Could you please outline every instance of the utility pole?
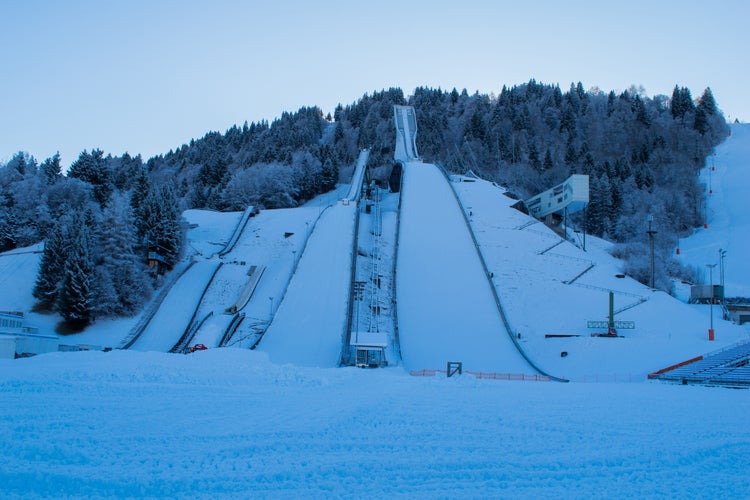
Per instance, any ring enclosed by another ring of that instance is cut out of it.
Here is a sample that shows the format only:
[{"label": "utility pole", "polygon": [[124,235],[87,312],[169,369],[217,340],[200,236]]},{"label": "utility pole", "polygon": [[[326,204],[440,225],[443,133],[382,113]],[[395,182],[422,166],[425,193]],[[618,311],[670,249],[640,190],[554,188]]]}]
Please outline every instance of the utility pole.
[{"label": "utility pole", "polygon": [[649,215],[647,219],[648,223],[648,228],[647,233],[649,237],[650,254],[651,262],[651,283],[650,285],[653,290],[655,287],[655,283],[654,246],[654,235],[658,232],[652,229],[653,215]]},{"label": "utility pole", "polygon": [[713,276],[712,272],[716,264],[707,264],[706,267],[708,267],[710,272],[710,286],[711,290],[710,303],[710,327],[708,333],[708,337],[709,341],[714,341],[713,316],[714,289],[713,284]]}]

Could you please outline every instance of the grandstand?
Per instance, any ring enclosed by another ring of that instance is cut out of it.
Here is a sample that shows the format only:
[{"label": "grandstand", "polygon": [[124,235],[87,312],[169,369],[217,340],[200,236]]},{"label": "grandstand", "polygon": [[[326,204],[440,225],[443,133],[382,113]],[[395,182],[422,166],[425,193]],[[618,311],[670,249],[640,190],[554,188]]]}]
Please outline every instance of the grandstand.
[{"label": "grandstand", "polygon": [[742,342],[718,351],[683,362],[649,374],[648,378],[684,384],[719,385],[734,387],[750,387],[750,340]]}]

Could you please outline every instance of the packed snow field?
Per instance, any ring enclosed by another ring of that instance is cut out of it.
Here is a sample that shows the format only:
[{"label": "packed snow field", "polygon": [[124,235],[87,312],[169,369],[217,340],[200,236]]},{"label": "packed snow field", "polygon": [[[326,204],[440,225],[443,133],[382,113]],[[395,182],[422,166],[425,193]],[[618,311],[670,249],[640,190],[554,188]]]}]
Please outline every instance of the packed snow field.
[{"label": "packed snow field", "polygon": [[[645,382],[647,372],[749,338],[747,330],[714,317],[717,341],[707,342],[708,306],[691,306],[618,275],[621,264],[607,253],[607,242],[589,238],[586,252],[561,240],[550,230],[509,207],[513,203],[500,188],[479,180],[456,178],[452,184],[463,205],[511,325],[526,353],[547,372],[572,379],[573,383],[484,381],[471,377],[412,377],[405,368],[445,368],[441,366],[411,366],[445,362],[441,346],[421,340],[418,364],[394,361],[385,369],[333,368],[340,353],[342,301],[316,297],[315,306],[301,300],[317,284],[345,296],[346,267],[332,269],[350,260],[352,225],[348,207],[324,210],[345,194],[348,185],[299,209],[263,211],[250,221],[202,299],[187,293],[203,287],[242,215],[189,210],[189,257],[197,261],[200,277],[178,279],[159,311],[158,331],[170,338],[163,346],[150,335],[142,339],[162,351],[184,327],[170,327],[168,317],[219,315],[239,297],[251,265],[267,266],[232,345],[245,348],[259,340],[258,349],[221,348],[185,355],[135,351],[52,353],[27,359],[0,360],[0,438],[3,466],[0,470],[0,495],[4,498],[67,497],[326,497],[357,496],[452,497],[625,497],[736,497],[746,491],[746,472],[750,463],[750,428],[745,424],[750,405],[746,391]],[[709,227],[680,242],[684,261],[705,267],[721,247],[727,250],[727,295],[745,295],[749,266],[740,249],[750,248],[750,233],[740,220],[749,184],[750,128],[734,125],[731,138],[716,150]],[[50,334],[59,318],[30,312],[40,246],[0,254],[0,310],[24,310],[28,324]],[[402,218],[438,216],[446,227],[466,226],[451,213],[418,211],[444,195],[429,196],[448,185],[417,164],[411,178],[422,179],[420,191],[408,186]],[[442,259],[462,243],[427,230],[412,236],[441,247],[430,253],[414,250],[416,243],[400,248],[398,277],[405,262],[455,272]],[[138,317],[98,322],[85,332],[61,341],[117,347],[138,321]],[[629,307],[615,318],[635,321],[636,328],[615,339],[591,338],[585,321],[606,319],[608,290],[615,290],[616,307]],[[399,308],[422,293],[442,315],[446,309],[474,310],[460,293],[453,303],[439,282],[407,293],[399,289]],[[447,325],[417,318],[413,308],[397,312],[404,326],[419,334],[419,323],[436,330]],[[316,351],[309,325],[328,322],[338,330]],[[195,338],[213,347],[222,328],[208,324]],[[469,250],[450,262],[459,269],[470,269]],[[546,339],[549,333],[582,335],[578,337]],[[260,338],[271,317],[276,325]]]},{"label": "packed snow field", "polygon": [[65,497],[289,497],[621,497],[734,497],[746,491],[746,472],[750,464],[750,429],[746,424],[750,401],[745,391],[655,384],[602,384],[482,381],[471,377],[411,377],[399,368],[366,371],[354,368],[318,369],[272,364],[262,352],[234,349],[215,349],[186,356],[122,351],[51,354],[2,366],[2,405],[0,490],[4,498]]}]

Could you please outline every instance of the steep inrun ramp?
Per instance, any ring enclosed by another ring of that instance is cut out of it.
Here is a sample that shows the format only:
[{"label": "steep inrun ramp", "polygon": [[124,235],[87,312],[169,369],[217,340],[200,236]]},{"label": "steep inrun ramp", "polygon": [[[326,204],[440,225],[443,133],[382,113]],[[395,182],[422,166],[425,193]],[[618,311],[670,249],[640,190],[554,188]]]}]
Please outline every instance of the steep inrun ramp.
[{"label": "steep inrun ramp", "polygon": [[172,287],[156,313],[130,348],[137,351],[154,351],[167,352],[174,347],[183,335],[190,323],[192,316],[198,307],[205,291],[220,264],[220,261],[203,261],[195,263]]},{"label": "steep inrun ramp", "polygon": [[459,206],[445,177],[435,165],[409,161],[404,168],[396,276],[398,325],[404,366],[409,370],[445,368],[447,361],[461,361],[465,370],[505,373],[536,373],[518,351],[505,328],[479,257]]},{"label": "steep inrun ramp", "polygon": [[267,351],[272,362],[306,366],[329,367],[338,366],[346,328],[354,235],[357,206],[353,204],[338,204],[327,209],[322,215],[310,237],[288,289],[271,324],[257,350]]}]

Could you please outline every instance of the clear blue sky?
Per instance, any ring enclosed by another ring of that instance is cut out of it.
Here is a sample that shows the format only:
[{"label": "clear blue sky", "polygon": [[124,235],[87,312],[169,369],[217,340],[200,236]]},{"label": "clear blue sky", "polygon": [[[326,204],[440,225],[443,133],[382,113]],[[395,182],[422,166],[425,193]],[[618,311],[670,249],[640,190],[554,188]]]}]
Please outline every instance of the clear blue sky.
[{"label": "clear blue sky", "polygon": [[750,5],[746,0],[593,2],[576,0],[496,1],[282,1],[86,1],[0,0],[0,162],[22,149],[41,160],[60,150],[65,167],[84,149],[101,148],[105,153],[158,155],[213,130],[224,131],[234,124],[274,118],[305,105],[316,105],[331,113],[338,103],[350,104],[366,93],[396,85],[408,95],[419,85],[498,93],[502,86],[521,84],[532,78],[567,89],[572,81],[607,91],[642,85],[648,95],[670,94],[675,84],[688,87],[696,98],[710,85],[722,111],[728,119],[750,120],[750,39],[746,34]]}]

